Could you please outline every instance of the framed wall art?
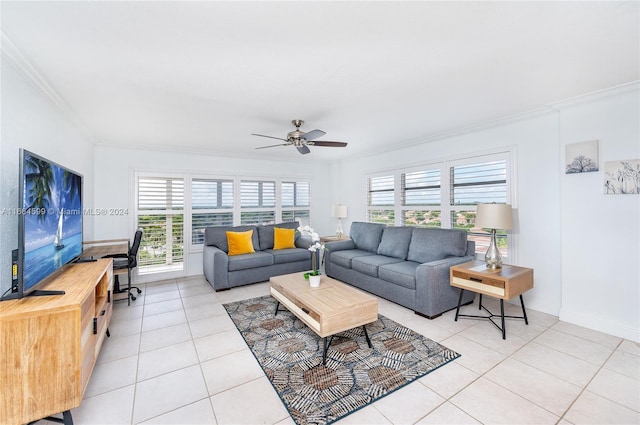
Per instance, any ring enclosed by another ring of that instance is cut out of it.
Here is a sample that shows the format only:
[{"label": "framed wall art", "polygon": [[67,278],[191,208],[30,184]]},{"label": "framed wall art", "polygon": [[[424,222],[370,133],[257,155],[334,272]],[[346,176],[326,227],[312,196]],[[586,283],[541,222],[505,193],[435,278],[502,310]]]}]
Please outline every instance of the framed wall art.
[{"label": "framed wall art", "polygon": [[634,160],[606,161],[604,167],[604,194],[640,194],[640,159]]},{"label": "framed wall art", "polygon": [[594,172],[599,170],[598,161],[598,140],[591,140],[593,141],[588,141],[565,145],[565,154],[566,158],[565,173],[570,174],[590,172]]}]

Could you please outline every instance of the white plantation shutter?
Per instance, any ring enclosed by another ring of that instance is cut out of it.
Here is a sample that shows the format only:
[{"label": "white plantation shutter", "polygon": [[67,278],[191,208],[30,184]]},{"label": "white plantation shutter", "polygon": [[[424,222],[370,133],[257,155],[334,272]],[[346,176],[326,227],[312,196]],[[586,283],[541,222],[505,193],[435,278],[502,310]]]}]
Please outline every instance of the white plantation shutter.
[{"label": "white plantation shutter", "polygon": [[394,208],[395,200],[395,175],[374,176],[368,179],[368,221],[393,225],[395,221],[395,212]]},{"label": "white plantation shutter", "polygon": [[230,179],[209,179],[195,178],[191,180],[191,213],[192,245],[199,245],[204,243],[204,232],[207,227],[225,225],[229,226],[233,225],[234,195],[234,182]]},{"label": "white plantation shutter", "polygon": [[310,186],[309,182],[301,181],[283,181],[281,184],[281,205],[282,211],[281,213],[283,222],[298,221],[302,224],[303,222],[308,224],[310,216]]},{"label": "white plantation shutter", "polygon": [[[469,239],[476,241],[476,253],[484,255],[489,245],[489,234],[483,230],[474,228],[477,205],[481,203],[511,203],[511,151],[449,160],[368,177],[368,221],[383,223],[390,225],[400,224],[410,226],[453,228],[462,229],[468,232]],[[503,258],[509,258],[510,254],[508,234],[504,231],[498,231],[498,242]],[[400,219],[398,224],[394,219],[397,215]]]},{"label": "white plantation shutter", "polygon": [[437,169],[427,169],[403,173],[401,175],[401,191],[402,221],[403,225],[423,227],[441,227],[441,213],[440,209],[441,201],[440,174],[440,168]]},{"label": "white plantation shutter", "polygon": [[275,213],[276,203],[276,185],[275,181],[260,181],[242,180],[240,184],[240,201],[241,215],[240,224],[244,225],[253,224],[257,225],[264,224],[271,224],[275,223],[276,211]]},{"label": "white plantation shutter", "polygon": [[[476,241],[476,253],[484,255],[488,248],[490,241],[490,234],[483,230],[474,228],[477,205],[481,203],[510,203],[507,177],[508,173],[506,158],[497,160],[486,160],[468,164],[450,166],[450,227],[468,230],[470,240]],[[509,259],[507,232],[498,229],[497,237],[498,247],[504,260]]]},{"label": "white plantation shutter", "polygon": [[183,269],[184,243],[184,177],[153,177],[139,176],[137,187],[138,191],[137,202],[137,226],[143,230],[143,237],[140,245],[138,266],[140,274],[169,270],[174,271]]},{"label": "white plantation shutter", "polygon": [[243,224],[270,224],[282,221],[299,221],[304,224],[309,224],[311,203],[309,182],[288,178],[261,179],[236,176],[218,176],[152,173],[137,171],[136,175],[135,214],[136,225],[144,231],[139,253],[138,274],[184,271],[189,253],[201,251],[204,245],[206,228],[213,226],[231,226]]}]

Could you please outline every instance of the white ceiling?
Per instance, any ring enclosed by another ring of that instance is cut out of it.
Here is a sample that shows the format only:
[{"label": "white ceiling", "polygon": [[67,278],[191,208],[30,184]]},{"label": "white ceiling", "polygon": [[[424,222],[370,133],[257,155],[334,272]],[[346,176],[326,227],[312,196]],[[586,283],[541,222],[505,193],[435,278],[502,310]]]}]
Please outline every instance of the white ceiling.
[{"label": "white ceiling", "polygon": [[[79,119],[97,144],[286,159],[331,160],[393,149],[434,135],[530,111],[560,100],[638,80],[640,76],[640,2],[144,2],[19,2],[1,1],[2,32]],[[289,121],[298,118],[307,121],[302,130],[322,129],[328,133],[322,140],[349,141],[347,149],[312,147],[312,154],[301,157],[293,147],[254,150],[278,142],[249,135],[254,132],[283,138],[293,128]]]}]

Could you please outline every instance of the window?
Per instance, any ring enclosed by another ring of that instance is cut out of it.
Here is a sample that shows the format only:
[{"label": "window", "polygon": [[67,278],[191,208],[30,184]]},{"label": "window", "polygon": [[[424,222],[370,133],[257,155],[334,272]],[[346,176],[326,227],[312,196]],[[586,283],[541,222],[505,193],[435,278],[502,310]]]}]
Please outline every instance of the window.
[{"label": "window", "polygon": [[310,182],[279,178],[267,179],[200,175],[136,172],[135,218],[137,227],[142,228],[144,233],[139,252],[138,274],[185,271],[189,254],[203,249],[205,238],[205,229],[211,226],[257,225],[296,220],[309,224],[310,212]]},{"label": "window", "polygon": [[275,181],[258,181],[242,180],[240,184],[240,205],[241,209],[240,216],[240,224],[244,225],[253,224],[257,225],[262,224],[271,224],[275,223],[276,214],[275,210],[276,206],[276,186]]},{"label": "window", "polygon": [[[465,230],[469,232],[469,239],[476,241],[476,253],[483,254],[487,251],[490,241],[490,234],[482,229],[474,229],[477,203],[509,203],[507,179],[507,160],[501,160],[485,161],[462,165],[454,165],[450,167],[450,213],[451,227]],[[503,230],[498,230],[497,237],[498,247],[504,260],[508,258],[507,232]]]},{"label": "window", "polygon": [[310,216],[310,187],[309,182],[281,182],[281,194],[282,222],[288,222],[297,220],[301,223],[304,222],[308,223]]},{"label": "window", "polygon": [[184,179],[180,177],[154,177],[138,176],[137,210],[137,226],[143,229],[143,236],[139,251],[139,273],[143,274],[161,271],[170,271],[183,270],[184,242]]},{"label": "window", "polygon": [[440,207],[441,201],[440,178],[440,169],[425,169],[423,170],[403,173],[401,174],[402,214],[402,224],[405,225],[423,227],[441,227],[441,212]]},{"label": "window", "polygon": [[210,226],[233,225],[234,191],[234,182],[230,179],[205,179],[195,178],[191,180],[191,237],[193,245],[199,245],[204,243],[204,236],[205,228]]},{"label": "window", "polygon": [[[476,241],[476,253],[484,255],[490,243],[490,234],[483,230],[474,228],[476,210],[478,203],[511,203],[510,186],[510,151],[473,157],[450,160],[368,177],[368,221],[382,223],[389,225],[402,225],[424,227],[437,227],[462,229],[469,232],[469,240]],[[507,233],[498,231],[498,244],[504,259],[509,257],[508,240]]]},{"label": "window", "polygon": [[394,208],[395,200],[395,196],[394,175],[384,175],[386,176],[373,177],[369,178],[368,189],[368,221],[393,225],[395,221],[395,212]]}]

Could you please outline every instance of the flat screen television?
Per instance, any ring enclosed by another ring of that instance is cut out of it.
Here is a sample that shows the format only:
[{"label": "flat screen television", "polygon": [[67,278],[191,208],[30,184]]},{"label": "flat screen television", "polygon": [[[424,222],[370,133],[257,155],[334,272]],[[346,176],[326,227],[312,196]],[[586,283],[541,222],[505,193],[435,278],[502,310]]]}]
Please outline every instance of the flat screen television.
[{"label": "flat screen television", "polygon": [[13,297],[18,298],[29,295],[53,295],[55,291],[42,291],[38,289],[48,278],[67,264],[77,260],[82,252],[83,232],[83,216],[82,201],[83,175],[21,148],[19,170],[19,214],[18,273],[17,292]]}]

